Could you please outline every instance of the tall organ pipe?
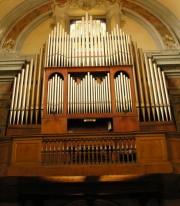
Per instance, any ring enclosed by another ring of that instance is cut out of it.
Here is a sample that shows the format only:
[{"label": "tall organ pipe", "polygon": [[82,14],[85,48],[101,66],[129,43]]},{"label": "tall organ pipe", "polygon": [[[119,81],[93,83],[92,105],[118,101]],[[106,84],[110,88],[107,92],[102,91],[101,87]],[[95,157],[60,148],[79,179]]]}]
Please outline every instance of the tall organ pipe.
[{"label": "tall organ pipe", "polygon": [[12,124],[12,120],[14,108],[15,100],[15,93],[17,96],[16,92],[17,84],[17,77],[14,77],[13,89],[12,96],[11,104],[10,109],[10,113],[9,124],[11,125]]},{"label": "tall organ pipe", "polygon": [[30,63],[29,76],[28,80],[27,93],[26,108],[26,117],[25,121],[26,125],[28,122],[29,112],[30,106],[30,102],[31,88],[32,80],[33,66],[33,61],[34,63],[33,58]]}]

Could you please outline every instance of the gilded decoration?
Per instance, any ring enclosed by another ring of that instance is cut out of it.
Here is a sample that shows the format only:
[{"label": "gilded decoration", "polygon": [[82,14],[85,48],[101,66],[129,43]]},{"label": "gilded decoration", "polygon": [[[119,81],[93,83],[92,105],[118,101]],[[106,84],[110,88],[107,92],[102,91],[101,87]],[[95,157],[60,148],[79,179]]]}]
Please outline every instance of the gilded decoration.
[{"label": "gilded decoration", "polygon": [[170,49],[174,49],[178,47],[177,46],[173,38],[170,36],[166,34],[165,34],[163,38],[163,40],[165,44],[166,47]]},{"label": "gilded decoration", "polygon": [[119,6],[123,6],[122,5],[124,1],[125,0],[90,0],[92,1],[88,0],[68,0],[64,1],[60,0],[53,0],[53,4],[57,6],[57,5],[61,7],[73,6],[78,7],[84,10],[90,10],[99,5],[107,5],[118,4]]},{"label": "gilded decoration", "polygon": [[15,42],[13,39],[9,39],[5,42],[4,43],[4,48],[3,48],[5,52],[8,52],[14,48]]}]

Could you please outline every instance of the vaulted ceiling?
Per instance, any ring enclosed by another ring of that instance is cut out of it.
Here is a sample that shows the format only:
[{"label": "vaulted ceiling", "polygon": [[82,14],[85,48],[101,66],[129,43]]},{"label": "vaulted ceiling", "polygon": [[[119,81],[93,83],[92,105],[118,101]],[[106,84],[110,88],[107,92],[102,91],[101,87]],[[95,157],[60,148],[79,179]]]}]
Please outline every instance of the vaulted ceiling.
[{"label": "vaulted ceiling", "polygon": [[[66,9],[66,14],[69,16],[81,16],[84,11],[78,7],[76,2],[83,2],[83,0],[76,1],[75,0],[76,4],[72,4],[73,0],[58,0],[54,1],[50,0],[0,0],[0,52],[5,52],[4,48],[9,49],[6,52],[10,50],[13,51],[17,51],[21,49],[24,43],[27,39],[30,33],[36,30],[36,32],[38,27],[42,29],[41,25],[46,21],[52,19],[52,3],[55,2],[61,7]],[[179,11],[180,5],[180,0],[145,0],[123,0],[123,5],[122,10],[127,22],[132,20],[145,29],[153,39],[156,45],[157,49],[161,50],[166,49],[179,49],[180,37],[180,15]],[[93,15],[104,15],[108,12],[111,7],[107,6],[107,2],[111,4],[114,0],[94,0],[94,1],[100,2],[97,6],[93,7],[89,12]],[[137,27],[135,33],[139,33]]]}]

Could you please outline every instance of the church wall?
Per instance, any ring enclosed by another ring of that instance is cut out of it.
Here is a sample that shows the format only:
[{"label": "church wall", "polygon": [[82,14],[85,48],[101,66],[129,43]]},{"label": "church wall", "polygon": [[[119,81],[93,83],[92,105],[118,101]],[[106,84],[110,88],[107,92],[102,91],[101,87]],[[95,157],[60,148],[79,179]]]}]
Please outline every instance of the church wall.
[{"label": "church wall", "polygon": [[52,29],[51,24],[53,23],[52,19],[49,19],[47,20],[41,24],[36,28],[32,31],[31,31],[25,40],[20,51],[20,54],[30,54],[39,53],[39,50],[45,42],[46,41],[48,40],[48,36]]}]

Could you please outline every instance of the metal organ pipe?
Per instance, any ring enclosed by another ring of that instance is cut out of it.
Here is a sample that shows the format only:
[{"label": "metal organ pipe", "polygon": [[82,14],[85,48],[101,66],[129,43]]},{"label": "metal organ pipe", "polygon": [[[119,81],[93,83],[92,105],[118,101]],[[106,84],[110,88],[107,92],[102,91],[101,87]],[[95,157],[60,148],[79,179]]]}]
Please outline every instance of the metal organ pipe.
[{"label": "metal organ pipe", "polygon": [[13,89],[12,96],[11,104],[10,109],[10,115],[9,122],[10,126],[12,123],[13,111],[14,113],[13,108],[14,110],[15,97],[15,93],[17,97],[16,91],[17,83],[17,77],[14,77]]},{"label": "metal organ pipe", "polygon": [[13,115],[13,126],[15,123],[17,111],[17,109],[19,94],[19,87],[20,83],[21,73],[19,73],[17,79],[17,85],[15,91],[15,96],[14,107],[14,111],[12,115]]},{"label": "metal organ pipe", "polygon": [[26,67],[25,74],[25,78],[23,86],[22,102],[21,108],[22,112],[21,110],[21,124],[23,124],[25,109],[25,103],[27,96],[26,98],[27,90],[27,84],[28,78],[29,68],[29,64],[27,64]]},{"label": "metal organ pipe", "polygon": [[28,122],[29,113],[30,105],[30,101],[31,89],[32,81],[33,67],[33,62],[34,64],[33,58],[30,63],[30,68],[28,80],[27,92],[26,107],[26,117],[25,124],[29,123]]}]

